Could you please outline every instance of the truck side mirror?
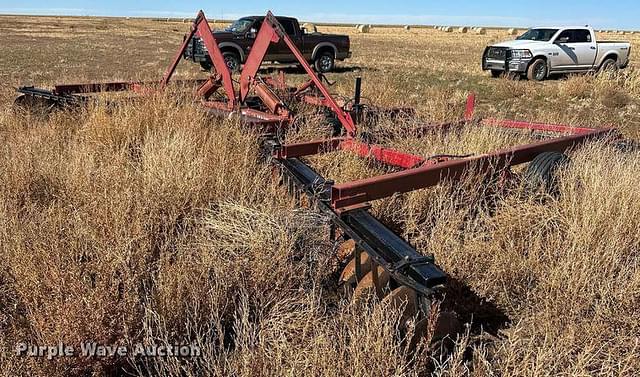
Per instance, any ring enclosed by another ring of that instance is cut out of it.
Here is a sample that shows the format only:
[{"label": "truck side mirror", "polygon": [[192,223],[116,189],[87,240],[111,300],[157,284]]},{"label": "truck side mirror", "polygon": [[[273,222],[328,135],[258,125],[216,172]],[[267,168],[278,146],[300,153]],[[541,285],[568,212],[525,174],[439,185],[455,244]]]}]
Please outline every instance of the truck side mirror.
[{"label": "truck side mirror", "polygon": [[255,28],[251,28],[247,34],[246,37],[250,39],[255,39],[257,34],[257,30]]}]

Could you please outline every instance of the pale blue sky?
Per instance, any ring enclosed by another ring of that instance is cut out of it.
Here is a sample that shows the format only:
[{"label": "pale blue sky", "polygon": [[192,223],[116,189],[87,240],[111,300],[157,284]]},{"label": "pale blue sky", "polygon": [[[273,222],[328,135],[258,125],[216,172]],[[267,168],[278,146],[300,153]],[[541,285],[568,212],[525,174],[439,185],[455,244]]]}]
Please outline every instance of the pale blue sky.
[{"label": "pale blue sky", "polygon": [[192,17],[200,7],[205,10],[210,18],[232,19],[244,15],[263,14],[269,9],[280,15],[295,16],[304,20],[314,21],[362,23],[429,24],[499,26],[514,26],[521,27],[556,24],[591,25],[597,28],[624,29],[640,29],[640,0],[595,1],[591,0],[535,0],[523,1],[487,0],[477,1],[465,0],[425,1],[413,0],[381,1],[345,1],[333,0],[311,1],[307,0],[291,1],[278,0],[264,1],[245,0],[241,1],[192,1],[144,0],[140,1],[124,0],[101,1],[77,0],[24,0],[14,1],[0,0],[0,13],[76,15],[172,17]]}]

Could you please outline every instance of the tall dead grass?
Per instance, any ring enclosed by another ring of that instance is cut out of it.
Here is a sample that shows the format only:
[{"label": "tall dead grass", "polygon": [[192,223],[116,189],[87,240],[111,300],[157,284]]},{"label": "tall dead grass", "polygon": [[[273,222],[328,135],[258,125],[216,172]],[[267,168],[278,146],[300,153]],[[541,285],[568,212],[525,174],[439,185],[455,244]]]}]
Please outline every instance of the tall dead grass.
[{"label": "tall dead grass", "polygon": [[[254,135],[231,120],[210,120],[188,101],[162,96],[114,108],[101,106],[75,114],[57,114],[44,120],[3,112],[0,169],[0,341],[0,367],[4,375],[110,375],[123,369],[135,375],[237,375],[417,376],[430,372],[440,375],[633,375],[638,373],[640,280],[638,265],[640,205],[636,183],[640,177],[640,155],[620,153],[601,143],[572,152],[573,163],[561,176],[561,197],[541,201],[517,192],[502,196],[493,208],[481,204],[482,183],[470,178],[462,187],[449,185],[398,196],[376,203],[374,211],[426,253],[433,253],[452,279],[444,304],[455,310],[468,326],[451,355],[441,357],[424,347],[411,354],[397,338],[397,313],[380,305],[356,307],[336,294],[335,281],[340,268],[327,235],[327,220],[315,212],[297,208],[272,181],[270,167],[260,162]],[[63,358],[51,361],[17,357],[11,352],[18,340],[38,344],[77,344],[88,339],[107,344],[155,343],[160,344],[191,343],[202,346],[203,356],[193,359],[97,359]],[[479,153],[523,140],[509,133],[473,128],[454,134],[433,135],[422,140],[399,134],[392,145],[420,154]],[[344,153],[312,160],[317,169],[337,181],[381,174],[385,170]]]}]

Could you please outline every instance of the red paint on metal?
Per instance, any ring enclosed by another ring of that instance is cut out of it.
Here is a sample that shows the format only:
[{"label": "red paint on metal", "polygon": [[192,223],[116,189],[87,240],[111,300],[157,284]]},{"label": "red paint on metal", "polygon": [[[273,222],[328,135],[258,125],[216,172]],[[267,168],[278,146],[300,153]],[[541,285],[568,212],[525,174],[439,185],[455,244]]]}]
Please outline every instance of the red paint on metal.
[{"label": "red paint on metal", "polygon": [[240,111],[241,114],[266,121],[270,122],[274,122],[284,124],[289,124],[290,118],[286,115],[281,115],[273,114],[249,108],[242,108]]},{"label": "red paint on metal", "polygon": [[337,150],[344,141],[349,140],[346,138],[333,138],[331,139],[321,140],[283,145],[280,149],[275,152],[275,156],[282,159],[291,158],[295,158],[331,152]]},{"label": "red paint on metal", "polygon": [[138,82],[106,82],[104,83],[91,83],[69,84],[65,84],[55,85],[53,92],[56,94],[61,95],[81,93],[89,93],[123,91],[133,90],[136,85],[142,84]]},{"label": "red paint on metal", "polygon": [[197,92],[199,96],[205,98],[203,99],[207,99],[212,95],[219,89],[221,85],[220,78],[211,77],[209,80],[207,80],[204,84],[199,87]]},{"label": "red paint on metal", "polygon": [[263,22],[262,28],[269,27],[282,39],[296,58],[298,62],[311,78],[315,85],[325,98],[329,106],[336,114],[341,123],[346,130],[349,136],[355,137],[356,133],[356,127],[354,122],[349,113],[346,112],[338,105],[304,57],[295,44],[286,33],[280,24],[269,10]]},{"label": "red paint on metal", "polygon": [[472,121],[474,116],[475,109],[476,103],[476,96],[473,92],[468,95],[464,116],[464,120],[468,122]]},{"label": "red paint on metal", "polygon": [[425,159],[422,157],[406,153],[376,145],[372,145],[360,142],[353,139],[349,139],[343,141],[340,145],[340,149],[354,152],[362,157],[372,158],[379,162],[392,166],[407,169],[413,168],[424,163]]},{"label": "red paint on metal", "polygon": [[507,149],[474,157],[437,163],[422,167],[385,175],[332,186],[332,206],[337,209],[387,197],[397,193],[402,193],[430,187],[438,184],[444,180],[459,180],[465,172],[471,169],[480,173],[484,173],[494,168],[502,168],[529,162],[540,153],[550,151],[562,151],[582,143],[589,139],[597,137],[603,137],[611,134],[614,130],[608,129],[602,129],[587,133],[562,137]]},{"label": "red paint on metal", "polygon": [[170,65],[165,72],[159,86],[160,90],[164,90],[168,84],[176,69],[189,43],[194,36],[198,35],[202,40],[212,61],[217,73],[221,78],[223,87],[228,98],[227,108],[231,109],[235,108],[236,102],[236,97],[230,72],[226,64],[203,11],[200,9],[191,27],[190,31],[185,37],[179,49],[176,53]]},{"label": "red paint on metal", "polygon": [[272,27],[267,23],[263,23],[258,33],[242,70],[240,80],[240,102],[244,103],[248,95],[250,88],[263,61],[267,51],[271,43],[277,43],[280,41],[280,37],[274,32]]},{"label": "red paint on metal", "polygon": [[577,127],[565,125],[550,124],[508,120],[502,120],[491,118],[486,118],[481,121],[481,124],[487,126],[493,126],[505,128],[524,129],[524,130],[541,131],[570,134],[574,135],[587,134],[596,130],[595,128],[581,127]]},{"label": "red paint on metal", "polygon": [[194,22],[191,26],[190,31],[184,38],[180,48],[175,54],[169,66],[165,71],[163,77],[160,82],[160,89],[164,90],[168,84],[176,69],[189,43],[193,37],[197,32],[198,24],[203,17],[204,19],[204,15],[202,11],[200,11],[197,16]]},{"label": "red paint on metal", "polygon": [[[109,92],[128,91],[132,91],[143,94],[149,93],[152,89],[161,83],[157,81],[142,82],[138,81],[126,82],[122,82],[109,82],[87,83],[63,84],[58,84],[54,86],[53,93],[60,95],[79,94]],[[174,80],[175,84],[182,85],[200,85],[208,80],[197,79],[195,80]]]},{"label": "red paint on metal", "polygon": [[[200,10],[194,22],[194,26],[197,30],[197,33],[202,40],[214,65],[216,72],[221,76],[223,87],[228,98],[228,108],[233,110],[236,106],[236,95],[230,71],[226,64],[223,56],[213,35],[213,33],[205,16],[203,11]],[[187,46],[184,45],[180,56]]]},{"label": "red paint on metal", "polygon": [[286,107],[285,103],[264,83],[258,83],[253,86],[257,95],[262,101],[265,105],[272,113],[288,117],[290,114]]},{"label": "red paint on metal", "polygon": [[332,152],[338,150],[348,151],[356,154],[360,157],[367,158],[371,158],[381,163],[391,166],[405,169],[409,169],[425,163],[425,159],[422,157],[406,153],[376,145],[367,144],[348,137],[340,137],[322,140],[283,145],[274,155],[278,158],[294,158]]}]

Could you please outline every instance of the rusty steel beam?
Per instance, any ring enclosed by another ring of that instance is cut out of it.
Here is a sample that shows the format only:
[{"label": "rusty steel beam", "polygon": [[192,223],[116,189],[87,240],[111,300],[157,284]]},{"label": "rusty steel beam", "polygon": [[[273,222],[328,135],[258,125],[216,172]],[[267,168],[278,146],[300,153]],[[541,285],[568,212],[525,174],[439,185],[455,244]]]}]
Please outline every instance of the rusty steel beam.
[{"label": "rusty steel beam", "polygon": [[339,137],[330,139],[282,145],[275,153],[275,158],[295,158],[331,152],[338,150],[348,151],[356,154],[360,157],[373,159],[381,163],[398,168],[409,169],[425,163],[425,158],[411,154],[380,146],[379,145],[367,144],[348,137]]},{"label": "rusty steel beam", "polygon": [[349,136],[355,137],[356,133],[356,126],[350,114],[342,109],[333,98],[318,76],[311,67],[295,44],[284,30],[273,14],[269,11],[265,17],[261,30],[266,28],[268,32],[277,34],[278,37],[284,41],[299,63],[309,76],[315,85],[322,94],[330,108],[332,109],[347,132]]},{"label": "rusty steel beam", "polygon": [[275,152],[275,157],[281,159],[296,158],[330,152],[338,150],[341,144],[348,139],[344,138],[331,138],[333,139],[320,140],[290,144],[280,146]]},{"label": "rusty steel beam", "polygon": [[108,92],[136,90],[140,88],[143,84],[142,82],[107,82],[103,83],[89,83],[67,84],[59,84],[54,86],[53,93],[60,95],[74,94],[89,93]]},{"label": "rusty steel beam", "polygon": [[[108,82],[86,83],[58,84],[54,85],[53,93],[57,95],[85,94],[92,93],[130,91],[138,93],[147,93],[150,88],[156,86],[161,82],[155,81],[132,81],[130,82],[123,81],[119,82]],[[187,79],[185,80],[175,80],[174,83],[180,85],[202,85],[207,80],[199,79]]]},{"label": "rusty steel beam", "polygon": [[377,161],[390,166],[406,169],[411,169],[426,162],[425,158],[411,154],[384,147],[377,145],[372,145],[360,142],[354,139],[346,139],[340,143],[340,149],[342,150],[354,152],[361,157],[372,158]]},{"label": "rusty steel beam", "polygon": [[236,95],[230,71],[226,65],[222,54],[204,13],[201,9],[197,15],[190,29],[190,31],[185,37],[180,47],[174,56],[171,63],[165,72],[160,82],[160,90],[165,89],[174,73],[191,39],[196,35],[201,38],[214,65],[216,72],[220,79],[228,99],[227,106],[230,110],[236,108]]},{"label": "rusty steel beam", "polygon": [[463,174],[471,168],[481,173],[486,172],[493,168],[500,168],[525,163],[530,161],[542,152],[555,151],[561,152],[594,138],[610,135],[615,131],[611,129],[600,129],[589,133],[567,136],[520,146],[474,157],[463,159],[447,161],[422,167],[337,185],[332,186],[331,201],[334,210],[379,199],[399,193],[403,193],[434,186],[445,180],[459,180]]},{"label": "rusty steel beam", "polygon": [[254,81],[269,47],[273,43],[278,43],[280,39],[279,35],[268,25],[263,24],[258,32],[242,70],[240,77],[240,102],[244,103],[249,93],[251,85]]},{"label": "rusty steel beam", "polygon": [[596,130],[595,128],[583,127],[578,127],[566,125],[548,124],[522,121],[504,120],[491,118],[481,119],[480,124],[486,126],[492,126],[496,127],[517,129],[548,132],[569,134],[574,135],[588,134]]}]

